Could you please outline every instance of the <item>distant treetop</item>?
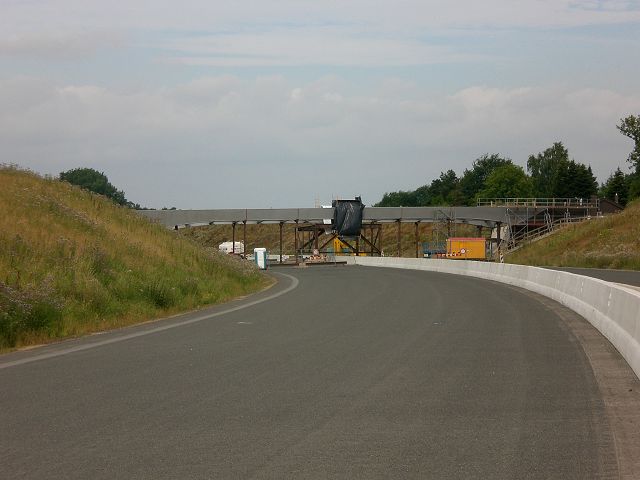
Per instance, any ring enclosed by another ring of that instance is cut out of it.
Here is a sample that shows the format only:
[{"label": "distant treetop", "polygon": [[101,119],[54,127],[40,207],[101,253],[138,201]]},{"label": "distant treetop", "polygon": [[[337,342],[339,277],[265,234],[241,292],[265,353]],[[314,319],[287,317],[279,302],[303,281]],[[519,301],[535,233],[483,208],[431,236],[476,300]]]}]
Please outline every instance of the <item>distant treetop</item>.
[{"label": "distant treetop", "polygon": [[103,173],[91,168],[77,168],[60,173],[59,179],[93,192],[105,196],[120,205],[132,208],[139,208],[139,206],[127,200],[123,191],[118,189],[108,181],[107,176]]}]

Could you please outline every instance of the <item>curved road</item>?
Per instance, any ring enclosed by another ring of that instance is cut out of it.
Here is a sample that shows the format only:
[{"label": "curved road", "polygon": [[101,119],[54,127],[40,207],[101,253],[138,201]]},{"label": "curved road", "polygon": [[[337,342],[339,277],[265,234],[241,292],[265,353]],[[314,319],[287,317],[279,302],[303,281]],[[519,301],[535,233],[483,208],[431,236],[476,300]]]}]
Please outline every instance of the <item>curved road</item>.
[{"label": "curved road", "polygon": [[[0,357],[0,476],[7,478],[225,478],[432,478],[437,479],[618,478],[617,459],[603,401],[587,357],[556,311],[530,295],[505,285],[464,277],[424,272],[356,267],[316,267],[286,270],[275,288],[244,301],[254,303],[238,310],[243,301],[191,315]],[[292,290],[262,303],[254,302],[287,288]]]}]

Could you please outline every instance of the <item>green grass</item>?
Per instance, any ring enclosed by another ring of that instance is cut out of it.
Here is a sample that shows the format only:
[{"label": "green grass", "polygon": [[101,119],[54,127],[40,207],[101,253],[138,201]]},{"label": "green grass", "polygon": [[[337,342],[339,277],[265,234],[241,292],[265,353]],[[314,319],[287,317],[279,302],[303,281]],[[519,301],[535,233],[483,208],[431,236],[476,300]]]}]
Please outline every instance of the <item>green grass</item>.
[{"label": "green grass", "polygon": [[628,205],[623,212],[613,215],[592,219],[582,223],[570,225],[543,239],[522,248],[506,257],[506,262],[526,265],[640,270],[640,200]]},{"label": "green grass", "polygon": [[133,211],[116,205],[107,199],[56,180],[42,177],[14,166],[0,166],[0,346],[1,350],[122,326],[225,301],[264,288],[270,281],[249,263],[217,253],[141,217]]}]

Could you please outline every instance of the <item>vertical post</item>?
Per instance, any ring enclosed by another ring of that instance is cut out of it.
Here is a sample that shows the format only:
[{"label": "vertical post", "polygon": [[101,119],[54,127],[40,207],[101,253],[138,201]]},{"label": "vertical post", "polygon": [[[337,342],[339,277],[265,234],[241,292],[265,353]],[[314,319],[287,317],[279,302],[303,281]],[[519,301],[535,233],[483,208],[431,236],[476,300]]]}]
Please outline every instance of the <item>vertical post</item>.
[{"label": "vertical post", "polygon": [[373,256],[374,252],[373,248],[374,242],[374,229],[373,224],[370,224],[370,256]]},{"label": "vertical post", "polygon": [[501,222],[497,222],[496,224],[497,234],[496,240],[497,248],[497,252],[498,262],[502,261],[501,260]]},{"label": "vertical post", "polygon": [[236,226],[236,222],[232,222],[232,254],[235,254],[235,242]]},{"label": "vertical post", "polygon": [[356,237],[356,256],[359,256],[360,250],[360,236]]},{"label": "vertical post", "polygon": [[295,264],[297,265],[299,264],[298,257],[298,220],[295,221],[294,236],[294,240],[295,260]]},{"label": "vertical post", "polygon": [[247,248],[247,220],[243,221],[243,236],[244,254],[246,258]]},{"label": "vertical post", "polygon": [[317,225],[314,228],[314,233],[315,237],[314,242],[314,249],[318,251],[319,254],[319,240],[320,230]]},{"label": "vertical post", "polygon": [[417,220],[415,223],[415,252],[416,258],[419,258],[419,223]]},{"label": "vertical post", "polygon": [[401,221],[399,218],[397,221],[397,256],[400,257],[402,256],[401,245]]},{"label": "vertical post", "polygon": [[282,264],[283,250],[283,222],[279,222],[279,241],[280,239],[279,248],[279,263]]}]

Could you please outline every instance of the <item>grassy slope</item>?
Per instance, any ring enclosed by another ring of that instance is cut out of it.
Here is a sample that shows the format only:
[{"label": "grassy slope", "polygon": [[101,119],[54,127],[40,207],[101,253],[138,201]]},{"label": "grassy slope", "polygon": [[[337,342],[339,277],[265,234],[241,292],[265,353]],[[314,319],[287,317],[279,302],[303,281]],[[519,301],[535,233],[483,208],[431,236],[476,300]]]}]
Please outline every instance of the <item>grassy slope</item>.
[{"label": "grassy slope", "polygon": [[601,218],[594,218],[587,222],[569,226],[546,238],[527,246],[507,256],[506,262],[529,265],[548,266],[585,267],[640,270],[640,201],[636,201],[627,206],[625,210],[618,214]]},{"label": "grassy slope", "polygon": [[0,349],[8,348],[125,325],[209,304],[217,303],[257,290],[269,281],[249,264],[204,248],[157,225],[152,225],[132,211],[115,205],[106,199],[55,180],[45,179],[31,173],[12,168],[0,166],[0,308]]}]

